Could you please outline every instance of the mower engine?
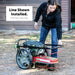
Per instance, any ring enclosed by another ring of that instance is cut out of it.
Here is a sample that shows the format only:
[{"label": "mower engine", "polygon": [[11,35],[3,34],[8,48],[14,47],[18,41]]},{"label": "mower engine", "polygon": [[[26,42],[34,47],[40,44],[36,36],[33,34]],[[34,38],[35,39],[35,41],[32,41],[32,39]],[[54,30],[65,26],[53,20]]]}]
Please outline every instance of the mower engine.
[{"label": "mower engine", "polygon": [[[29,47],[30,47],[30,51],[32,56],[44,55],[45,51],[44,49],[38,49],[44,47],[44,46],[41,42],[29,40],[27,42],[26,40],[23,44],[25,48],[26,46]],[[40,48],[37,48],[38,47]]]}]

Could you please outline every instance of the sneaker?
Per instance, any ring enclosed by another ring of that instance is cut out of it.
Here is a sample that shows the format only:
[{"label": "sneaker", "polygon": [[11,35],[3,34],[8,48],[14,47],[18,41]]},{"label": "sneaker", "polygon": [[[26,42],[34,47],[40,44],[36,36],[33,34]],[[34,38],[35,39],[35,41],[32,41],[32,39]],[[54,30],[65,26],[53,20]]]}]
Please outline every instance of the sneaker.
[{"label": "sneaker", "polygon": [[48,70],[50,71],[54,71],[55,69],[55,65],[54,64],[50,64]]}]

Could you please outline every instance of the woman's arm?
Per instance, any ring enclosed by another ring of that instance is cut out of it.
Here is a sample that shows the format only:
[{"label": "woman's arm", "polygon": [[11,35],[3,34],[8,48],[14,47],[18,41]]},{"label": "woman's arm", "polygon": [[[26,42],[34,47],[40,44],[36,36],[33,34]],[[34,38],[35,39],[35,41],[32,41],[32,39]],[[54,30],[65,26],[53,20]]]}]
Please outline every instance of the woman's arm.
[{"label": "woman's arm", "polygon": [[38,21],[42,13],[42,9],[44,4],[46,4],[46,2],[42,3],[38,8],[36,14],[34,21],[35,23],[34,24],[34,28],[37,29],[38,27]]},{"label": "woman's arm", "polygon": [[36,15],[34,20],[35,24],[34,22],[34,28],[37,29],[38,27],[38,21],[41,15],[41,4],[37,10]]},{"label": "woman's arm", "polygon": [[36,13],[34,21],[37,22],[38,22],[39,19],[42,13],[43,3],[38,7],[38,8]]},{"label": "woman's arm", "polygon": [[62,24],[61,16],[61,12],[59,10],[56,15],[56,23],[57,35],[58,40],[61,40],[62,38],[62,27],[61,22]]}]

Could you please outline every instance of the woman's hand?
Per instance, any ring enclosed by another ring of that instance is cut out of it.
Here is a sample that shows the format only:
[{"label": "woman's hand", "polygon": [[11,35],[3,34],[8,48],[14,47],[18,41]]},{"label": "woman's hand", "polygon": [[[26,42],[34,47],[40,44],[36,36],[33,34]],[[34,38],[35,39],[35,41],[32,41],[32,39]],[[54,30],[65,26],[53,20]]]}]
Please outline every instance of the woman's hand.
[{"label": "woman's hand", "polygon": [[58,45],[62,45],[62,41],[60,40],[58,40]]},{"label": "woman's hand", "polygon": [[38,27],[38,23],[36,21],[34,24],[34,28],[37,29]]}]

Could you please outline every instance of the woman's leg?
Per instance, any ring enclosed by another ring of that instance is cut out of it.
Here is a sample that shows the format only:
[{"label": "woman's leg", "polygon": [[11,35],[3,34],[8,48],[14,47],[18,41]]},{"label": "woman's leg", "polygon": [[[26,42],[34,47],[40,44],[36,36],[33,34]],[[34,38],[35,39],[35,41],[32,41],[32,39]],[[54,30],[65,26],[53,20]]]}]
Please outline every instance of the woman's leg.
[{"label": "woman's leg", "polygon": [[[57,37],[57,33],[56,28],[52,28],[51,31],[51,40],[52,44],[58,45],[56,44],[58,44]],[[53,57],[57,58],[57,53],[58,49],[56,48],[57,49],[52,49],[51,52],[51,57]],[[57,46],[52,46],[52,48],[55,47]]]},{"label": "woman's leg", "polygon": [[49,31],[50,30],[48,30],[42,26],[41,28],[40,37],[40,42],[44,44]]}]

